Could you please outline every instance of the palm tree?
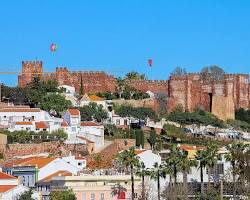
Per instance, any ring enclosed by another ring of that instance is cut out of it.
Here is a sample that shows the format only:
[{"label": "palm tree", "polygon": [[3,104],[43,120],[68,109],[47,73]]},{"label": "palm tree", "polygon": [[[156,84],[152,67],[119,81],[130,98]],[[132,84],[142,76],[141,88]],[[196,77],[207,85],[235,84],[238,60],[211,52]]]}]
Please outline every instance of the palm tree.
[{"label": "palm tree", "polygon": [[188,152],[182,150],[181,153],[182,157],[181,155],[181,160],[180,167],[183,174],[183,179],[184,189],[187,190],[188,186],[187,174],[190,172],[192,167],[197,165],[197,161],[194,159],[192,159],[188,158]]},{"label": "palm tree", "polygon": [[181,162],[181,150],[175,145],[173,145],[170,151],[170,153],[167,158],[165,163],[167,166],[172,168],[173,170],[172,169],[173,174],[172,174],[174,178],[174,182],[176,185],[177,181],[177,173],[181,170],[180,166]]},{"label": "palm tree", "polygon": [[134,147],[133,147],[128,150],[124,150],[123,152],[119,154],[118,158],[121,163],[126,166],[126,168],[130,167],[131,181],[131,186],[132,196],[132,200],[134,200],[135,196],[134,185],[134,169],[137,165],[138,167],[139,161],[135,153],[135,151]]},{"label": "palm tree", "polygon": [[226,148],[228,152],[225,156],[226,161],[230,162],[232,167],[233,183],[233,199],[236,199],[236,176],[237,172],[236,171],[237,165],[239,160],[238,159],[240,154],[241,154],[245,151],[246,147],[246,145],[242,143],[238,143],[234,142],[234,143],[227,145]]},{"label": "palm tree", "polygon": [[121,98],[125,88],[125,82],[122,78],[118,77],[120,78],[117,78],[117,88],[116,88],[119,95],[120,100]]},{"label": "palm tree", "polygon": [[157,186],[158,196],[158,200],[160,200],[161,193],[160,192],[160,178],[163,177],[161,178],[166,178],[166,170],[164,166],[165,165],[160,164],[160,166],[157,162],[154,164],[154,168],[153,168],[149,171],[149,175],[151,179],[153,179],[157,181]]},{"label": "palm tree", "polygon": [[196,158],[197,161],[198,159],[199,163],[200,174],[201,190],[201,195],[203,198],[204,194],[204,187],[203,174],[203,170],[207,165],[207,151],[202,150],[198,150],[200,151],[197,151]]},{"label": "palm tree", "polygon": [[137,169],[136,174],[138,176],[142,178],[142,195],[141,195],[143,200],[145,200],[145,195],[146,197],[145,192],[145,176],[149,175],[149,171],[145,168],[145,166],[143,162],[140,162],[140,163]]}]

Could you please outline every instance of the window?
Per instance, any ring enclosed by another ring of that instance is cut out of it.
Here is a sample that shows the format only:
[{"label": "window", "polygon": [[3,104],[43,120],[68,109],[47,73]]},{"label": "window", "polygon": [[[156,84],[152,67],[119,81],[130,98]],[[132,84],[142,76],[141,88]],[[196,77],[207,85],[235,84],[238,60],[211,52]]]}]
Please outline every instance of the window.
[{"label": "window", "polygon": [[100,198],[100,200],[104,200],[104,193],[101,193]]},{"label": "window", "polygon": [[120,125],[120,120],[118,118],[116,121],[116,125]]},{"label": "window", "polygon": [[87,200],[86,197],[86,193],[82,193],[82,200]]},{"label": "window", "polygon": [[76,127],[72,127],[72,131],[75,132],[76,132]]},{"label": "window", "polygon": [[93,193],[91,193],[91,199],[89,200],[95,200],[95,194]]},{"label": "window", "polygon": [[78,166],[82,166],[82,163],[80,162],[78,162]]},{"label": "window", "polygon": [[124,121],[124,125],[128,125],[127,120],[126,118]]},{"label": "window", "polygon": [[213,167],[215,168],[208,169],[207,167],[206,172],[208,175],[208,170],[210,170],[210,174],[213,175],[220,175],[224,174],[224,164],[222,163],[218,163]]},{"label": "window", "polygon": [[3,117],[6,118],[6,116]]}]

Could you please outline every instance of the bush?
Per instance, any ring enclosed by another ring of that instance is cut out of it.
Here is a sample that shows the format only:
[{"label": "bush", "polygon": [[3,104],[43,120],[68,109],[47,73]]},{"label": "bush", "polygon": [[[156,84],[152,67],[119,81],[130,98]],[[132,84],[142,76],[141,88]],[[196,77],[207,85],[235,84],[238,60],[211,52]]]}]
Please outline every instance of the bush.
[{"label": "bush", "polygon": [[75,200],[77,199],[73,191],[71,190],[65,190],[61,191],[55,191],[51,192],[51,200]]},{"label": "bush", "polygon": [[243,108],[239,108],[241,109],[236,110],[235,115],[235,119],[238,120],[246,122],[249,124],[250,124],[250,110],[244,110]]},{"label": "bush", "polygon": [[227,123],[230,127],[231,126],[237,130],[248,131],[250,131],[250,124],[244,121],[236,120],[228,120]]}]

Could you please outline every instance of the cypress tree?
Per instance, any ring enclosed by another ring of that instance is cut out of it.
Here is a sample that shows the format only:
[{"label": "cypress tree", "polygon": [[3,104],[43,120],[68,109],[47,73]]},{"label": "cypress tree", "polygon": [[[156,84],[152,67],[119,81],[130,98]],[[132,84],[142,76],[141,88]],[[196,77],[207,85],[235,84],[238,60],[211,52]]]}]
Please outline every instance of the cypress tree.
[{"label": "cypress tree", "polygon": [[81,74],[80,87],[80,95],[83,95],[84,94],[84,90],[83,85],[82,75]]}]

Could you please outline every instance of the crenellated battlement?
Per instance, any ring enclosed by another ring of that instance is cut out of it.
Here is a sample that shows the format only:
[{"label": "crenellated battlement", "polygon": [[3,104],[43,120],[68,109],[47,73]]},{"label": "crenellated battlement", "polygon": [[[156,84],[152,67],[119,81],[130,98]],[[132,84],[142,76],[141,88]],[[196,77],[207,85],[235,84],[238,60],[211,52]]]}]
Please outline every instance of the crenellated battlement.
[{"label": "crenellated battlement", "polygon": [[[250,97],[250,90],[249,75],[240,73],[234,74],[225,74],[223,80],[206,82],[201,79],[200,73],[189,73],[183,76],[172,76],[165,80],[142,80],[138,79],[126,80],[127,84],[143,92],[150,91],[156,93],[163,92],[168,94],[167,106],[169,111],[175,108],[176,105],[181,104],[187,110],[192,111],[198,106],[203,108],[208,111],[211,109],[211,104],[213,104],[213,96],[220,102],[220,97],[223,99],[230,99],[230,105],[236,108],[242,107],[246,109],[249,107]],[[59,84],[74,86],[78,92],[80,89],[80,80],[82,80],[85,93],[86,92],[104,92],[108,91],[113,92],[117,92],[117,81],[115,77],[106,73],[103,71],[71,71],[66,67],[57,67],[54,73],[43,73],[43,65],[42,61],[22,61],[22,72],[18,77],[19,86],[24,87],[31,82],[35,74],[39,73],[42,80],[56,79]],[[215,106],[218,112],[219,108]],[[229,110],[224,112],[228,114]],[[216,105],[220,105],[217,101]],[[228,116],[233,116],[229,114]]]}]

